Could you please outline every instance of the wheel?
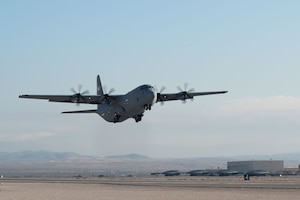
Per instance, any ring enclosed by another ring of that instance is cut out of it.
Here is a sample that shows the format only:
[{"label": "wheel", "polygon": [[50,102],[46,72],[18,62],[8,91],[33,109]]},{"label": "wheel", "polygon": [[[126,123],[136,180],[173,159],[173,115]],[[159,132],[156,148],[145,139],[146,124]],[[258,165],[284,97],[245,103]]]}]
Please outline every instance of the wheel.
[{"label": "wheel", "polygon": [[119,122],[120,116],[121,115],[119,115],[116,113],[115,112],[114,123]]},{"label": "wheel", "polygon": [[135,118],[135,121],[138,122],[142,120],[142,118],[143,114],[139,115],[138,114]]}]

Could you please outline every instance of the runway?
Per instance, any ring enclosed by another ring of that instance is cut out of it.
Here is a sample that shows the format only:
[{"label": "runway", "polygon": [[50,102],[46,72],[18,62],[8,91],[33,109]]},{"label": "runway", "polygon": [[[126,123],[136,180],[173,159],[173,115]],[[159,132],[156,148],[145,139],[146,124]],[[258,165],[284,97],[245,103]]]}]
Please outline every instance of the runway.
[{"label": "runway", "polygon": [[300,194],[300,177],[252,177],[250,181],[244,181],[242,177],[197,177],[182,176],[178,177],[145,177],[141,178],[133,177],[119,177],[109,178],[105,177],[97,178],[44,178],[0,179],[0,192],[1,200],[16,199],[39,199],[43,200],[50,199],[116,199],[162,199],[166,200],[171,199],[254,199],[270,199],[274,200],[291,199],[298,199]]}]

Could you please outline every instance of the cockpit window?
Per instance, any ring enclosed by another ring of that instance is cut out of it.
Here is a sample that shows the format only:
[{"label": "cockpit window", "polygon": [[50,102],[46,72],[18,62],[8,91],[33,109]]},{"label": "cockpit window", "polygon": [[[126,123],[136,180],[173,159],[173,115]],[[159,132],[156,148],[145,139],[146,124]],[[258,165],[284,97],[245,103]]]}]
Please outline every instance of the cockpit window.
[{"label": "cockpit window", "polygon": [[143,85],[142,86],[141,85],[139,89],[141,90],[150,89],[153,87],[149,85]]}]

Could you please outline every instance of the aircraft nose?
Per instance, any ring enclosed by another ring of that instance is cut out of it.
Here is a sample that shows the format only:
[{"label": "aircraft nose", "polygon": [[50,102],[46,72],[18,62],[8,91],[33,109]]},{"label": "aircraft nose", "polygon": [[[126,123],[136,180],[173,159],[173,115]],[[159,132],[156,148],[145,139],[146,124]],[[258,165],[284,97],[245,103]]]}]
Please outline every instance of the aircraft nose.
[{"label": "aircraft nose", "polygon": [[151,100],[152,98],[152,106],[155,102],[156,104],[157,96],[155,90],[153,87],[149,87],[148,90],[147,95],[148,95]]}]

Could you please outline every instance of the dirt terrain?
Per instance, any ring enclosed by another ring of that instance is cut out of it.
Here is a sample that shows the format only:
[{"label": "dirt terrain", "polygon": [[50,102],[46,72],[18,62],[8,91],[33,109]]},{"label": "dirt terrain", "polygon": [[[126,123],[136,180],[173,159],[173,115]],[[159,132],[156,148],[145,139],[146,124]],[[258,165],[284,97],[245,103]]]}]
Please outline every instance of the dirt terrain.
[{"label": "dirt terrain", "polygon": [[263,200],[267,199],[278,200],[298,199],[300,195],[300,177],[252,177],[250,181],[244,181],[242,177],[194,177],[183,176],[179,177],[147,177],[143,178],[129,177],[109,178],[105,177],[97,178],[88,178],[52,179],[43,178],[23,179],[0,179],[0,196],[1,200],[30,200],[34,199],[47,200],[57,199],[64,200],[102,199],[127,200],[139,200],[143,199],[146,200],[155,199],[172,200],[176,199],[185,200],[199,199],[212,200],[220,199],[224,200],[241,199],[245,200],[250,199],[258,199]]}]

